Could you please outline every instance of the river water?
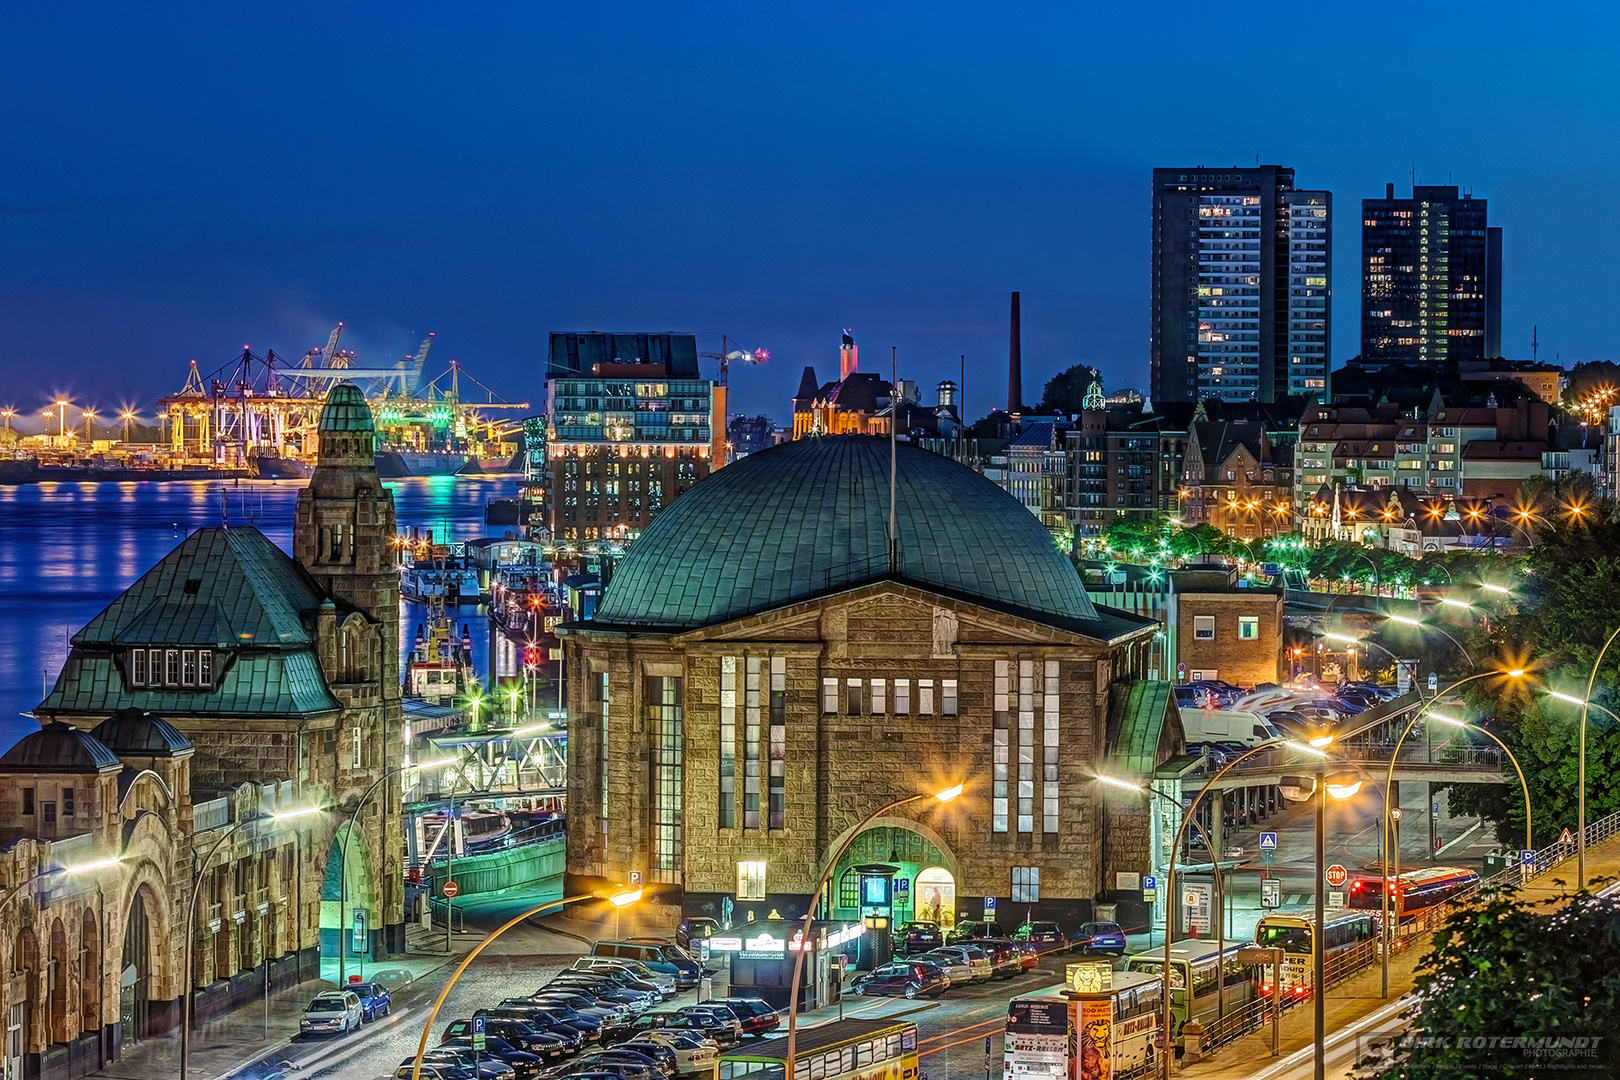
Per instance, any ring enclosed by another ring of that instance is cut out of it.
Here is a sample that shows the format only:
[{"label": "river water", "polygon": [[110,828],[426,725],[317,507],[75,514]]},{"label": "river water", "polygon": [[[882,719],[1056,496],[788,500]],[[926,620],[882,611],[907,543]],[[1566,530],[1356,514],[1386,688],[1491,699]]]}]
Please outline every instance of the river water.
[{"label": "river water", "polygon": [[[295,501],[304,481],[179,482],[45,483],[0,487],[0,754],[38,725],[29,715],[54,681],[66,657],[69,638],[195,529],[207,525],[253,525],[285,550],[290,546]],[[488,500],[516,495],[516,477],[436,477],[390,481],[400,528],[432,529],[436,540],[462,541],[501,532],[484,526],[483,513]],[[477,671],[487,671],[488,622],[481,609],[463,605],[456,617],[471,628]],[[402,605],[402,648],[408,648],[422,613],[415,605]]]}]

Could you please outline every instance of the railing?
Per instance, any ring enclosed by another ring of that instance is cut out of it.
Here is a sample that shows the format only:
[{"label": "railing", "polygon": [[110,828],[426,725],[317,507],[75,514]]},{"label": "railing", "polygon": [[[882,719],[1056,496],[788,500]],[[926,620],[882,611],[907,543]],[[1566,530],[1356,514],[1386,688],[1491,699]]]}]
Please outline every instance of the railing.
[{"label": "railing", "polygon": [[226,826],[230,820],[229,807],[230,799],[222,797],[193,805],[193,832],[198,833]]}]

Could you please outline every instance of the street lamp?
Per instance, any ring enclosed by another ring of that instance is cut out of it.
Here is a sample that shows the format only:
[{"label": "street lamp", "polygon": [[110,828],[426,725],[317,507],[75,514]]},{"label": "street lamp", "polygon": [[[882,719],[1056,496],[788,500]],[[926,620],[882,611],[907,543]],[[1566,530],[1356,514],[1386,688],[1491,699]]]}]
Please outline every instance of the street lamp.
[{"label": "street lamp", "polygon": [[194,873],[184,929],[185,936],[184,965],[180,1067],[180,1080],[186,1080],[188,1069],[192,1005],[193,979],[192,957],[196,903],[202,877],[208,870],[214,856],[228,839],[248,823],[279,822],[301,818],[323,812],[321,807],[304,807],[269,815],[258,815],[239,819],[209,849]]},{"label": "street lamp", "polygon": [[[1429,629],[1439,633],[1456,646],[1466,659],[1469,667],[1476,666],[1469,650],[1457,639],[1442,628],[1405,615],[1389,614],[1387,617],[1390,622],[1419,629]],[[1380,648],[1384,648],[1376,642],[1366,642]]]},{"label": "street lamp", "polygon": [[[1446,695],[1464,684],[1486,677],[1503,675],[1516,680],[1525,674],[1524,670],[1515,668],[1507,671],[1491,670],[1467,676],[1450,684],[1416,709],[1399,736],[1392,751],[1383,791],[1384,803],[1381,821],[1382,839],[1380,846],[1383,853],[1381,901],[1382,924],[1380,928],[1382,997],[1388,998],[1389,954],[1392,937],[1391,929],[1388,881],[1390,877],[1390,849],[1393,841],[1399,840],[1391,823],[1390,795],[1394,779],[1394,771],[1403,741],[1426,712]],[[1398,875],[1399,852],[1397,847],[1395,866]]]},{"label": "street lamp", "polygon": [[904,805],[931,798],[943,803],[948,803],[960,796],[965,789],[961,783],[937,792],[916,794],[895,800],[866,815],[849,833],[848,837],[828,860],[807,907],[798,942],[791,979],[789,1002],[787,1043],[784,1078],[795,1077],[799,991],[805,954],[810,948],[810,927],[827,885],[840,860],[855,840],[870,823]]},{"label": "street lamp", "polygon": [[1608,637],[1593,663],[1581,702],[1582,707],[1578,735],[1578,820],[1577,843],[1578,876],[1577,891],[1586,887],[1586,744],[1587,716],[1597,672],[1608,649],[1620,634],[1619,626]]},{"label": "street lamp", "polygon": [[[476,946],[460,963],[436,999],[423,1027],[412,1063],[410,1080],[421,1080],[422,1065],[428,1039],[444,1002],[464,972],[481,953],[513,927],[552,908],[559,908],[578,901],[602,899],[594,894],[583,894],[548,901],[523,912],[493,932]],[[619,908],[640,898],[640,890],[621,899],[620,895],[608,897],[609,901]]]},{"label": "street lamp", "polygon": [[1325,921],[1325,814],[1328,797],[1343,801],[1356,795],[1362,786],[1362,779],[1352,774],[1339,774],[1327,777],[1325,760],[1316,767],[1312,789],[1307,795],[1302,787],[1283,782],[1279,785],[1282,794],[1294,802],[1310,798],[1315,802],[1315,872],[1313,1000],[1314,1008],[1314,1080],[1325,1080],[1325,936],[1323,932]]},{"label": "street lamp", "polygon": [[1493,741],[1506,755],[1518,774],[1525,803],[1526,820],[1525,833],[1525,850],[1533,850],[1532,809],[1526,778],[1515,756],[1506,743],[1489,730],[1443,714],[1431,712],[1429,718],[1444,724],[1484,735]]},{"label": "street lamp", "polygon": [[620,922],[623,908],[640,900],[643,894],[643,890],[639,889],[611,896],[609,899],[615,910],[615,940],[621,936],[621,929]]}]

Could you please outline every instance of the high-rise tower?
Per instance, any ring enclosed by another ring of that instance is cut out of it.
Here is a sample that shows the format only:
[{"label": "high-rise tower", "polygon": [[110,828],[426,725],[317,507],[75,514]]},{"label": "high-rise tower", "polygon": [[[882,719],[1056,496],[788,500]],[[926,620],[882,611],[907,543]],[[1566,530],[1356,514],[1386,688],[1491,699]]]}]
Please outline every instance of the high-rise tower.
[{"label": "high-rise tower", "polygon": [[1295,190],[1292,168],[1262,166],[1254,168],[1153,170],[1151,398],[1155,401],[1194,401],[1214,397],[1229,401],[1272,402],[1283,396],[1326,397],[1330,363],[1328,345],[1331,326],[1331,193]]}]

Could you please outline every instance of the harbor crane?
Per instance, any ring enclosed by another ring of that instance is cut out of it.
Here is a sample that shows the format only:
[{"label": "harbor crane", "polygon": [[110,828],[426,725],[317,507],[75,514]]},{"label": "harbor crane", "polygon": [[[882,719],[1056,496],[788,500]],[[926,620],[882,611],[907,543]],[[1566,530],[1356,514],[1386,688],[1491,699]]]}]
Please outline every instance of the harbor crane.
[{"label": "harbor crane", "polygon": [[764,364],[769,358],[769,352],[763,348],[757,348],[753,350],[743,350],[729,349],[729,336],[722,334],[722,349],[718,352],[705,352],[698,354],[704,358],[717,360],[719,364],[719,376],[718,385],[722,387],[728,386],[729,365],[732,361],[748,365]]}]

